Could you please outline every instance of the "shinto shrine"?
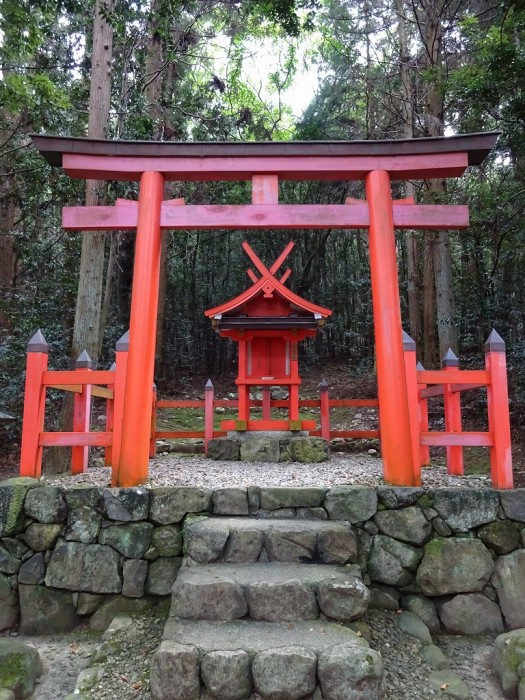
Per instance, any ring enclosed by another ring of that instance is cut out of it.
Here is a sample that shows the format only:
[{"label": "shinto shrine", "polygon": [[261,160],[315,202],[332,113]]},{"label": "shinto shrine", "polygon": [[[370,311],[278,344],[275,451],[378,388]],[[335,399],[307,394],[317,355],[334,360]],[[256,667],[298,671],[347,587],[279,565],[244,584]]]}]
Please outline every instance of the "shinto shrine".
[{"label": "shinto shrine", "polygon": [[[486,370],[463,370],[453,366],[438,370],[416,370],[415,350],[403,340],[394,229],[464,229],[470,224],[467,205],[419,205],[408,199],[393,200],[391,182],[418,179],[460,177],[469,165],[480,164],[496,142],[497,132],[411,140],[261,143],[135,142],[32,136],[35,146],[51,165],[60,167],[75,179],[140,181],[139,202],[118,200],[114,206],[68,206],[63,209],[63,228],[69,231],[111,231],[136,230],[136,240],[129,335],[117,350],[116,372],[89,369],[87,361],[72,372],[47,372],[47,347],[37,334],[29,346],[21,462],[21,474],[39,476],[43,447],[51,445],[71,446],[85,469],[88,445],[101,445],[112,451],[113,485],[132,486],[146,482],[152,429],[152,392],[162,230],[366,229],[368,233],[375,337],[380,438],[386,483],[410,486],[420,484],[420,467],[428,457],[428,445],[444,445],[454,455],[468,445],[482,445],[490,448],[493,487],[511,488],[512,474],[504,343],[492,335],[486,346]],[[279,204],[280,180],[360,180],[365,182],[366,200],[349,199],[343,204]],[[240,181],[251,181],[251,203],[241,205],[187,204],[182,200],[163,201],[165,181]],[[44,433],[45,390],[47,386],[74,387],[79,399],[79,422],[72,433]],[[462,390],[487,386],[489,432],[463,433],[458,401]],[[90,390],[112,397],[112,427],[103,433],[90,432],[85,408]],[[264,383],[263,376],[274,376],[261,336],[252,339],[252,372],[240,369],[240,398],[252,382]],[[429,432],[423,409],[428,396],[444,395],[449,411],[445,433]],[[225,305],[218,330],[236,332],[241,346],[242,316],[227,318],[237,307]],[[273,266],[268,270],[256,265],[261,276],[251,289],[270,284],[287,300]],[[284,378],[294,394],[297,383],[284,367]],[[310,315],[330,313],[301,301]],[[239,420],[248,421],[247,409],[239,398]],[[277,356],[286,363],[287,350],[281,345]],[[219,307],[206,312],[213,317],[222,314]],[[294,361],[291,340],[290,371]],[[253,364],[253,352],[262,364]],[[240,355],[248,363],[248,350]],[[283,373],[282,363],[274,373]]]},{"label": "shinto shrine", "polygon": [[[243,247],[260,275],[258,279],[251,269],[247,270],[253,285],[235,298],[204,313],[222,336],[231,338],[238,343],[238,376],[236,382],[238,389],[238,421],[223,421],[221,427],[225,430],[286,430],[297,431],[315,429],[315,421],[299,420],[299,394],[298,343],[306,337],[315,335],[332,312],[298,296],[284,285],[292,271],[289,267],[279,280],[274,276],[293,247],[291,241],[269,270],[245,242]],[[268,390],[272,385],[287,386],[289,390],[289,421],[271,419]],[[263,394],[263,419],[258,421],[250,420],[250,388],[254,386],[264,386],[267,390]]]}]

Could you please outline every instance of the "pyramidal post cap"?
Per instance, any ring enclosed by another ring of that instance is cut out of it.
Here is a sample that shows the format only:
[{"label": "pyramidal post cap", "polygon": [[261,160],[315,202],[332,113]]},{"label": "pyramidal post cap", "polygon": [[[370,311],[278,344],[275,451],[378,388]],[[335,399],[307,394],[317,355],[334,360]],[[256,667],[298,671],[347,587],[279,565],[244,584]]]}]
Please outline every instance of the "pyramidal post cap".
[{"label": "pyramidal post cap", "polygon": [[484,353],[493,352],[505,352],[506,347],[504,341],[494,328],[493,328],[484,345]]},{"label": "pyramidal post cap", "polygon": [[27,348],[27,352],[40,353],[48,354],[49,347],[47,342],[44,337],[40,329],[39,328],[29,341]]},{"label": "pyramidal post cap", "polygon": [[214,387],[212,382],[211,379],[208,379],[205,385],[205,390],[211,391]]},{"label": "pyramidal post cap", "polygon": [[128,329],[121,337],[117,342],[116,345],[116,351],[119,352],[128,352],[129,350],[129,331]]},{"label": "pyramidal post cap", "polygon": [[416,348],[416,344],[412,337],[405,331],[403,329],[402,333],[403,343],[403,350],[406,351],[414,351]]},{"label": "pyramidal post cap", "polygon": [[85,349],[84,349],[79,356],[76,361],[75,365],[77,369],[92,369],[92,361],[89,355]]},{"label": "pyramidal post cap", "polygon": [[319,384],[318,387],[321,391],[326,390],[328,390],[329,387],[328,383],[324,377]]},{"label": "pyramidal post cap", "polygon": [[424,371],[425,369],[422,363],[421,362],[417,362],[416,369],[418,371]]},{"label": "pyramidal post cap", "polygon": [[453,351],[449,348],[443,358],[441,364],[443,368],[448,367],[459,367],[459,362],[458,358]]},{"label": "pyramidal post cap", "polygon": [[109,371],[113,371],[112,372],[116,371],[116,364],[117,363],[113,362],[109,369]]}]

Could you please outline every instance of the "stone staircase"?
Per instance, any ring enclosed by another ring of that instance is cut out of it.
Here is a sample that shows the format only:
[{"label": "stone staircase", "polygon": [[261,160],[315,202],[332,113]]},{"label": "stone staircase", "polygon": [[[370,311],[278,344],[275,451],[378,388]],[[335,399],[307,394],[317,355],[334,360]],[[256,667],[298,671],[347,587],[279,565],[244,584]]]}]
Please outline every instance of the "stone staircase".
[{"label": "stone staircase", "polygon": [[260,698],[267,700],[381,700],[384,694],[382,659],[361,636],[345,625],[366,613],[369,595],[357,564],[357,543],[354,531],[348,522],[280,518],[212,517],[187,520],[184,530],[184,563],[173,586],[171,609],[161,644],[154,657],[151,670],[151,700],[246,700]]}]

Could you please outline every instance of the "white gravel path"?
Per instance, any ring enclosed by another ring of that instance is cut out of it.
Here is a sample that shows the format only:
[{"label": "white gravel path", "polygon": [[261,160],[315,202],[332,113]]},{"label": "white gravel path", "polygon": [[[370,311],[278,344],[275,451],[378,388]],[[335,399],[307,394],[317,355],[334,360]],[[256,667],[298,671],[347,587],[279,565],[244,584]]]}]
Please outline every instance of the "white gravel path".
[{"label": "white gravel path", "polygon": [[[301,464],[296,462],[280,463],[238,462],[212,461],[199,455],[166,454],[150,461],[148,486],[193,486],[210,488],[260,486],[305,486],[328,487],[346,484],[357,484],[373,486],[384,484],[382,462],[380,458],[362,454],[335,453],[327,463]],[[445,466],[435,464],[422,470],[422,485],[427,488],[446,487],[490,487],[490,480],[484,476],[457,477],[448,475]],[[45,484],[67,486],[81,483],[104,487],[110,486],[111,476],[110,467],[90,467],[86,473],[74,476],[68,474],[44,476]]]}]

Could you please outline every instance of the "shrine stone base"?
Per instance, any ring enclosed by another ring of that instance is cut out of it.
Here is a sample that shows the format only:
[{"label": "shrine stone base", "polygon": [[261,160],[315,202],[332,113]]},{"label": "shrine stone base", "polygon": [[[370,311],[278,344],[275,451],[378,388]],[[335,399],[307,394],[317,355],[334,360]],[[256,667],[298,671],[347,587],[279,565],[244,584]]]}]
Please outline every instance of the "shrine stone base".
[{"label": "shrine stone base", "polygon": [[240,433],[230,432],[227,437],[214,439],[208,443],[208,457],[214,460],[245,461],[274,463],[294,461],[304,463],[312,463],[325,461],[330,458],[329,441],[319,437],[311,437],[305,433],[299,434],[285,431],[277,433],[273,432],[248,432]]}]

